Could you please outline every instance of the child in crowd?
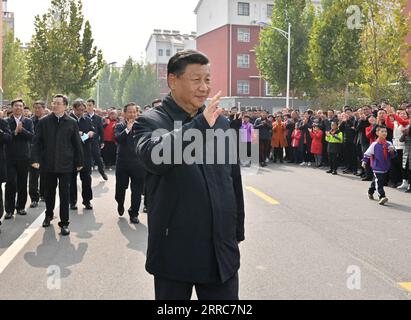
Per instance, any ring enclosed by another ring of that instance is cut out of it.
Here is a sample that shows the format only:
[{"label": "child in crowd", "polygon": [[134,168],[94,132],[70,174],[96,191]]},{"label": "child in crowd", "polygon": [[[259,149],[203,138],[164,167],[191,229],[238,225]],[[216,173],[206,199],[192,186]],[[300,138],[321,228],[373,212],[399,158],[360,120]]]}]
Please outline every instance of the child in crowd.
[{"label": "child in crowd", "polygon": [[300,124],[297,122],[291,136],[292,140],[292,146],[293,150],[294,160],[296,164],[301,164],[302,162],[302,154],[300,150],[300,140],[301,142],[302,133],[300,129]]},{"label": "child in crowd", "polygon": [[322,130],[319,129],[318,124],[319,123],[314,122],[313,125],[313,129],[309,129],[310,135],[312,139],[311,149],[311,153],[313,154],[315,159],[315,163],[317,168],[321,166],[322,160],[323,143],[322,142],[323,138],[323,134]]},{"label": "child in crowd", "polygon": [[338,173],[339,159],[342,152],[343,137],[343,133],[339,130],[337,121],[333,121],[331,124],[331,130],[328,132],[326,132],[326,140],[328,143],[328,153],[329,157],[330,169],[327,173],[335,175],[339,174]]},{"label": "child in crowd", "polygon": [[396,152],[395,148],[391,142],[387,141],[387,128],[383,126],[378,126],[376,129],[376,134],[378,138],[369,148],[364,155],[363,164],[364,168],[370,160],[371,164],[371,167],[373,171],[374,178],[370,188],[369,187],[368,196],[369,200],[374,200],[374,194],[377,190],[379,194],[379,205],[385,205],[388,201],[384,189],[385,181],[386,183],[387,174],[390,169],[391,165],[391,159],[396,158]]}]

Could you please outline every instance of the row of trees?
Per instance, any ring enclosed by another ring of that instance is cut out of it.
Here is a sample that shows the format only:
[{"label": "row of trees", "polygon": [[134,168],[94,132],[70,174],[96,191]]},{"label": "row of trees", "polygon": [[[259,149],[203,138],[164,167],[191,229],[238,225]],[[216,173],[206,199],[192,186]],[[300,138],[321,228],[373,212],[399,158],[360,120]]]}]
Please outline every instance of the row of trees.
[{"label": "row of trees", "polygon": [[4,42],[4,57],[3,61],[4,85],[4,100],[10,100],[17,97],[22,97],[29,102],[39,99],[49,102],[52,95],[58,92],[64,93],[73,98],[82,97],[87,98],[93,96],[97,98],[97,86],[100,90],[100,100],[103,107],[122,106],[125,102],[134,101],[141,103],[147,103],[159,95],[159,87],[155,75],[150,66],[135,62],[130,58],[122,70],[111,67],[104,62],[102,51],[95,46],[90,23],[84,17],[82,4],[81,0],[52,0],[50,8],[44,15],[35,17],[35,33],[28,49],[23,49],[19,40],[14,38],[13,33],[9,33]]},{"label": "row of trees", "polygon": [[[405,40],[409,30],[409,17],[405,15],[407,0],[322,0],[322,10],[316,12],[310,0],[276,0],[274,6],[271,26],[286,30],[289,22],[292,24],[292,56],[291,87],[295,96],[313,98],[323,107],[333,104],[374,102],[383,99],[388,99],[396,103],[410,98],[410,88],[407,71],[407,57],[410,47]],[[285,92],[287,85],[287,55],[288,41],[270,26],[261,31],[261,42],[257,49],[257,63],[263,76],[276,92]]]},{"label": "row of trees", "polygon": [[136,62],[130,57],[122,68],[118,68],[114,66],[107,64],[102,69],[99,80],[92,91],[93,98],[100,101],[100,108],[109,108],[115,106],[123,106],[132,101],[137,102],[143,106],[151,103],[155,99],[160,97],[160,88],[155,71],[151,65],[147,65],[142,62]]}]

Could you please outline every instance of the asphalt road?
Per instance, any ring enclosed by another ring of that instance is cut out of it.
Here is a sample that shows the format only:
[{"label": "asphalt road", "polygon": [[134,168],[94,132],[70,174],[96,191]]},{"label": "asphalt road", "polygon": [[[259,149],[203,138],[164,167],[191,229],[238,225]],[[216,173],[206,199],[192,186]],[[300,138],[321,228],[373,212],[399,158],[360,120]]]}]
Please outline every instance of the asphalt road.
[{"label": "asphalt road", "polygon": [[[241,245],[242,255],[242,267],[240,273],[240,299],[262,300],[267,299],[411,299],[411,195],[392,189],[386,189],[390,202],[386,207],[379,206],[376,201],[369,201],[366,196],[368,185],[352,176],[329,176],[323,170],[286,165],[272,165],[255,175],[244,175],[244,189],[246,201],[246,241]],[[154,299],[153,279],[144,269],[147,237],[146,214],[141,215],[141,224],[137,226],[130,225],[127,218],[118,218],[114,196],[114,177],[111,171],[108,182],[102,182],[101,177],[94,175],[94,211],[86,212],[81,209],[71,215],[71,237],[61,237],[55,221],[53,227],[45,230],[40,227],[44,207],[29,211],[29,217],[19,217],[3,224],[0,236],[0,300],[23,299]]]}]

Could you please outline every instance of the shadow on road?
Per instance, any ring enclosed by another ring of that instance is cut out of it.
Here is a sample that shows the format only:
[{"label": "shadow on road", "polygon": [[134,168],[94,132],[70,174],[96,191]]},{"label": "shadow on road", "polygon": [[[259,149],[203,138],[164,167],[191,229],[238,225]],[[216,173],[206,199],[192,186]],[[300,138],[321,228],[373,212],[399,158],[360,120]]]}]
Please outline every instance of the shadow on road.
[{"label": "shadow on road", "polygon": [[77,233],[77,237],[80,239],[89,239],[93,237],[92,231],[99,231],[103,225],[102,223],[97,223],[96,218],[93,211],[89,211],[83,210],[83,213],[81,214],[77,211],[75,214],[71,213],[72,218],[72,223],[70,226],[71,231]]},{"label": "shadow on road", "polygon": [[44,231],[42,242],[37,248],[35,252],[27,252],[24,256],[25,261],[34,268],[41,268],[46,270],[52,266],[58,266],[60,269],[60,274],[61,278],[66,278],[70,276],[71,272],[68,268],[82,262],[88,247],[88,243],[80,243],[77,248],[71,243],[70,237],[63,237],[59,235],[57,237],[54,227],[50,227]]},{"label": "shadow on road", "polygon": [[146,226],[142,224],[134,225],[130,225],[127,219],[123,218],[118,221],[118,225],[122,234],[130,243],[126,247],[136,251],[142,252],[146,256],[147,247],[148,231]]}]

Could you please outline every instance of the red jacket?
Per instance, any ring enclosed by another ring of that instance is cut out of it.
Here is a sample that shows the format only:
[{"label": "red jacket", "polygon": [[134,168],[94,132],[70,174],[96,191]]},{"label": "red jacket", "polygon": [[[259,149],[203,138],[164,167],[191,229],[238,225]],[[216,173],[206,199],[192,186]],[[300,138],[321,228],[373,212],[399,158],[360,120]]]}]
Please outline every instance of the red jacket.
[{"label": "red jacket", "polygon": [[292,134],[292,147],[294,148],[298,148],[300,146],[300,142],[302,135],[302,131],[298,129],[295,129]]},{"label": "red jacket", "polygon": [[312,139],[311,149],[311,153],[315,155],[321,155],[323,152],[323,142],[322,144],[323,133],[320,129],[316,132],[313,131],[309,133]]},{"label": "red jacket", "polygon": [[375,138],[371,133],[374,127],[375,126],[371,125],[370,126],[366,128],[366,136],[368,139],[371,145],[376,140]]},{"label": "red jacket", "polygon": [[116,121],[118,120],[113,120],[105,119],[104,136],[104,141],[111,142],[115,142],[115,128],[118,122]]}]

